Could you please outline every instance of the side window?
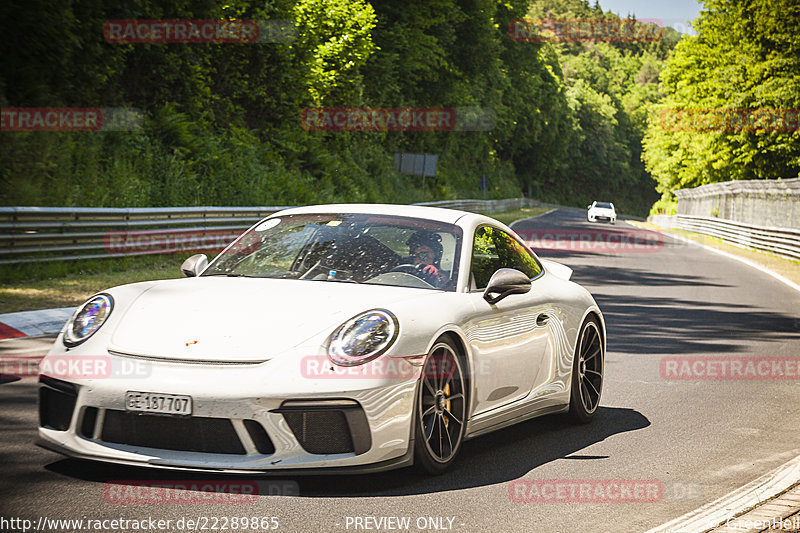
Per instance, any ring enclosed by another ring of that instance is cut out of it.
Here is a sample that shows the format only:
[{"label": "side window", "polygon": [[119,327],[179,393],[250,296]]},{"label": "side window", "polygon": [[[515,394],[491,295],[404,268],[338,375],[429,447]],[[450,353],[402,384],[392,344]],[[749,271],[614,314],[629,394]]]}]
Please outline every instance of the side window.
[{"label": "side window", "polygon": [[483,226],[476,231],[473,248],[471,272],[477,289],[484,289],[488,284],[490,278],[499,268],[511,268],[519,270],[532,279],[538,276],[541,272],[541,267],[527,250],[513,237],[500,229],[489,226]]},{"label": "side window", "polygon": [[479,228],[476,232],[473,247],[471,267],[471,274],[477,289],[485,289],[491,276],[499,267],[500,261],[492,234],[496,230],[487,226]]}]

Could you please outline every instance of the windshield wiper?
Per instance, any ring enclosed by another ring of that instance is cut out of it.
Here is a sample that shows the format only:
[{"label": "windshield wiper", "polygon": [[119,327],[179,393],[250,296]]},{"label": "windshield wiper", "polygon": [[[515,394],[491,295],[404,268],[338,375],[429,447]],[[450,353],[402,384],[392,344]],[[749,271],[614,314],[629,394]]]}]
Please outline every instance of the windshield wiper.
[{"label": "windshield wiper", "polygon": [[244,274],[238,273],[228,273],[218,272],[220,273],[205,274],[201,277],[221,276],[232,277],[246,277],[250,278],[259,277],[257,276],[252,276]]}]

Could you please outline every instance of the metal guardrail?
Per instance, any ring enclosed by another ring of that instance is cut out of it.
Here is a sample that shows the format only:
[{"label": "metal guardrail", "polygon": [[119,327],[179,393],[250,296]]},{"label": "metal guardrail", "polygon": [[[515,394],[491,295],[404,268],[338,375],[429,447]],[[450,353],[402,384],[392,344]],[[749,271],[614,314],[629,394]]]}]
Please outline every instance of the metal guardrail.
[{"label": "metal guardrail", "polygon": [[286,207],[219,207],[151,208],[58,208],[36,207],[0,207],[0,264],[121,257],[148,254],[171,253],[187,250],[187,244],[193,250],[220,249],[243,231],[259,220]]},{"label": "metal guardrail", "polygon": [[718,238],[727,243],[742,248],[769,252],[788,259],[796,261],[800,260],[800,230],[796,229],[759,226],[721,219],[686,215],[655,215],[648,218],[650,222],[661,227],[686,230]]},{"label": "metal guardrail", "polygon": [[[561,205],[542,202],[525,198],[512,198],[514,199],[496,200],[457,200],[430,202],[415,204],[413,205],[420,205],[436,207],[443,207],[481,213],[493,213],[524,208],[537,207],[557,209],[563,211],[578,213],[585,217],[587,212],[586,208],[565,206]],[[645,218],[626,214],[618,212],[618,218],[629,220],[645,221]]]},{"label": "metal guardrail", "polygon": [[[183,207],[161,208],[60,208],[38,207],[0,207],[0,265],[53,261],[67,261],[208,250],[219,251],[243,231],[263,218],[289,206],[265,206],[261,207]],[[416,205],[450,208],[474,212],[491,213],[542,205],[535,201],[523,197],[501,200],[458,200],[420,203]]]},{"label": "metal guardrail", "polygon": [[477,213],[494,213],[530,207],[542,206],[542,203],[526,198],[510,198],[512,199],[494,200],[479,200],[475,199],[459,200],[450,200],[418,203],[414,205],[455,209]]}]

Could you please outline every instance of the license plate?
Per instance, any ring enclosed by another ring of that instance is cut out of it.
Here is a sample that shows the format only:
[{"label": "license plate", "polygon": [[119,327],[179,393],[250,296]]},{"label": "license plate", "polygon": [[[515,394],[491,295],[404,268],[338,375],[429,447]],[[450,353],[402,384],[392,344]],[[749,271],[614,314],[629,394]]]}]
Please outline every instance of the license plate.
[{"label": "license plate", "polygon": [[127,411],[155,413],[177,415],[192,415],[192,398],[188,396],[132,391],[127,391],[125,399],[125,407]]}]

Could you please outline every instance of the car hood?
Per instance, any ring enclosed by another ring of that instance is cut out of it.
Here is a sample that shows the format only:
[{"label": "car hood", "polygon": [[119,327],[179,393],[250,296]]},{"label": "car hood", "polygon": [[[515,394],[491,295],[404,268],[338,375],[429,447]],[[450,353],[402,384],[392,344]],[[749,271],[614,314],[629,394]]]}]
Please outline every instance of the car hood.
[{"label": "car hood", "polygon": [[344,321],[361,312],[380,307],[390,307],[392,303],[429,294],[433,290],[319,281],[210,277],[157,281],[130,303],[114,329],[108,350],[119,353],[171,359],[206,361],[263,361],[271,359],[316,336],[329,334]]}]

